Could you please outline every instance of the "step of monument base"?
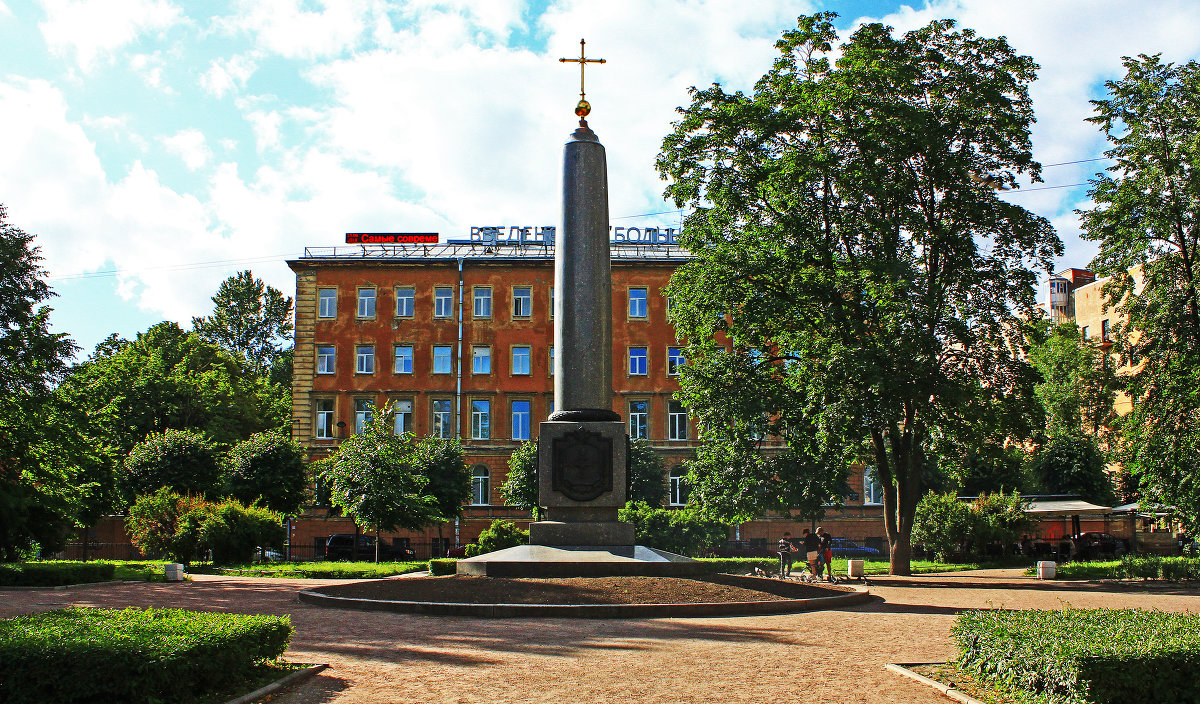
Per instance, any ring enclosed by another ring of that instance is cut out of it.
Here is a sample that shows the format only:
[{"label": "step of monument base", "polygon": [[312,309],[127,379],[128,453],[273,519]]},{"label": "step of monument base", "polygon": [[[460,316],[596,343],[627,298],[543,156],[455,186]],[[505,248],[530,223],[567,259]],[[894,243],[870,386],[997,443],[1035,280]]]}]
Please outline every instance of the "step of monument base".
[{"label": "step of monument base", "polygon": [[567,546],[523,545],[459,560],[456,567],[457,574],[496,577],[598,577],[621,576],[696,576],[706,572],[704,564],[683,556],[643,546]]},{"label": "step of monument base", "polygon": [[583,522],[537,521],[529,524],[530,544],[548,546],[623,546],[632,547],[635,542],[635,530],[632,523],[617,521],[591,521]]}]

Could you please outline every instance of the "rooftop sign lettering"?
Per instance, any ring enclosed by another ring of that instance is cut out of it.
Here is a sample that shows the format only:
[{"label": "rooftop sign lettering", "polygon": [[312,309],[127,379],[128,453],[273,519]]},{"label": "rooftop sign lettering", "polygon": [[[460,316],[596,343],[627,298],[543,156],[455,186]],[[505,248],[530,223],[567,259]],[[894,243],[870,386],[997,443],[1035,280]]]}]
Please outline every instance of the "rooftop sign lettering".
[{"label": "rooftop sign lettering", "polygon": [[[553,245],[556,231],[555,226],[471,226],[469,240],[448,240],[452,242],[502,244],[515,245]],[[617,244],[658,245],[677,245],[678,228],[622,226],[610,226],[609,230],[610,242]]]},{"label": "rooftop sign lettering", "polygon": [[346,233],[346,244],[438,244],[438,233]]}]

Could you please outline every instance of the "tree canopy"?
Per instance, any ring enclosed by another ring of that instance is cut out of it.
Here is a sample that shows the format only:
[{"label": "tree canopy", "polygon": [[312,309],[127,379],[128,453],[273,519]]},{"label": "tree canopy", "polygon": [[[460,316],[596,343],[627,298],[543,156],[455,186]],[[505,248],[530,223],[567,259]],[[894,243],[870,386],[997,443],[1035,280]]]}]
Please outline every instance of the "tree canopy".
[{"label": "tree canopy", "polygon": [[728,479],[768,505],[806,485],[813,503],[841,490],[843,471],[853,461],[867,460],[883,486],[885,523],[895,573],[908,573],[912,523],[931,437],[935,430],[953,428],[965,408],[1009,396],[1028,375],[1019,316],[1031,316],[1036,269],[1048,270],[1062,246],[1048,221],[999,198],[995,188],[1013,188],[1020,174],[1039,181],[1041,167],[1032,159],[1030,137],[1033,110],[1028,91],[1038,66],[1000,39],[983,38],[944,19],[897,37],[882,24],[863,25],[846,40],[835,63],[829,57],[838,38],[830,13],[804,17],[778,41],[779,57],[750,94],[728,93],[719,86],[691,90],[692,101],[663,143],[657,164],[671,200],[691,208],[680,241],[696,258],[676,271],[669,288],[676,328],[689,342],[681,395],[705,434],[739,450],[757,437],[778,438],[791,457],[781,471],[734,474]]},{"label": "tree canopy", "polygon": [[250,270],[244,270],[224,280],[213,297],[214,310],[211,316],[192,318],[193,327],[202,339],[243,357],[256,374],[266,376],[284,353],[284,348],[289,346],[293,323],[291,317],[293,300],[254,276]]},{"label": "tree canopy", "polygon": [[1134,407],[1119,423],[1122,461],[1140,480],[1142,490],[1154,498],[1177,507],[1181,516],[1193,524],[1200,523],[1200,176],[1200,64],[1194,61],[1179,65],[1163,62],[1159,56],[1124,57],[1125,77],[1106,83],[1107,97],[1092,102],[1096,113],[1088,120],[1099,127],[1112,145],[1104,154],[1115,161],[1108,174],[1096,174],[1089,193],[1095,207],[1080,212],[1085,237],[1099,243],[1099,252],[1090,264],[1097,273],[1111,277],[1104,287],[1108,306],[1121,313],[1126,323],[1114,325],[1110,335],[1125,361],[1136,366],[1126,385]]}]

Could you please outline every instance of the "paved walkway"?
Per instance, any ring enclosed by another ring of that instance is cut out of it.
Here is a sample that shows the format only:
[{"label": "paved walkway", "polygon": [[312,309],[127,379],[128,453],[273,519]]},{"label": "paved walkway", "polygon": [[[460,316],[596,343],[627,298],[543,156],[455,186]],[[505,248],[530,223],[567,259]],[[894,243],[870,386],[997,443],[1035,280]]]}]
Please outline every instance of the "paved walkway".
[{"label": "paved walkway", "polygon": [[0,617],[74,604],[111,607],[152,605],[247,613],[290,614],[296,630],[289,656],[290,660],[331,663],[331,668],[300,689],[272,699],[272,704],[347,704],[395,702],[763,702],[904,703],[939,704],[948,701],[931,690],[885,671],[886,662],[942,661],[954,654],[948,633],[956,613],[964,608],[1152,607],[1164,610],[1200,611],[1200,589],[1041,582],[1022,577],[1018,569],[901,578],[872,578],[872,591],[886,601],[841,610],[780,616],[632,621],[535,619],[496,621],[333,610],[301,604],[294,595],[298,587],[330,582],[197,576],[192,583],[115,585],[60,591],[25,591],[0,593]]}]

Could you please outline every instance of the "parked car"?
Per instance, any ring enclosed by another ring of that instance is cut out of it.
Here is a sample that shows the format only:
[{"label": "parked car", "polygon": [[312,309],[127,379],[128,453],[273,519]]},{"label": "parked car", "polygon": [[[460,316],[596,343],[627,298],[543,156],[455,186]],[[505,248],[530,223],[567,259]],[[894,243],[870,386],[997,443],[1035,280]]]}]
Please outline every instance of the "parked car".
[{"label": "parked car", "polygon": [[834,538],[831,542],[832,553],[836,557],[858,558],[875,559],[880,557],[880,551],[875,548],[859,545],[852,540],[841,538]]},{"label": "parked car", "polygon": [[709,557],[767,557],[774,558],[778,557],[778,550],[775,546],[743,540],[728,540],[723,546],[710,548],[706,551]]},{"label": "parked car", "polygon": [[[325,557],[329,560],[349,560],[354,559],[354,534],[332,534],[326,541]],[[407,548],[394,547],[386,544],[380,544],[379,559],[383,561],[402,561],[415,559],[415,552]],[[358,560],[373,560],[375,556],[375,538],[364,534],[358,534]]]},{"label": "parked car", "polygon": [[1110,534],[1102,532],[1085,532],[1073,538],[1075,556],[1079,559],[1093,559],[1099,557],[1119,557],[1128,551],[1125,541]]}]

